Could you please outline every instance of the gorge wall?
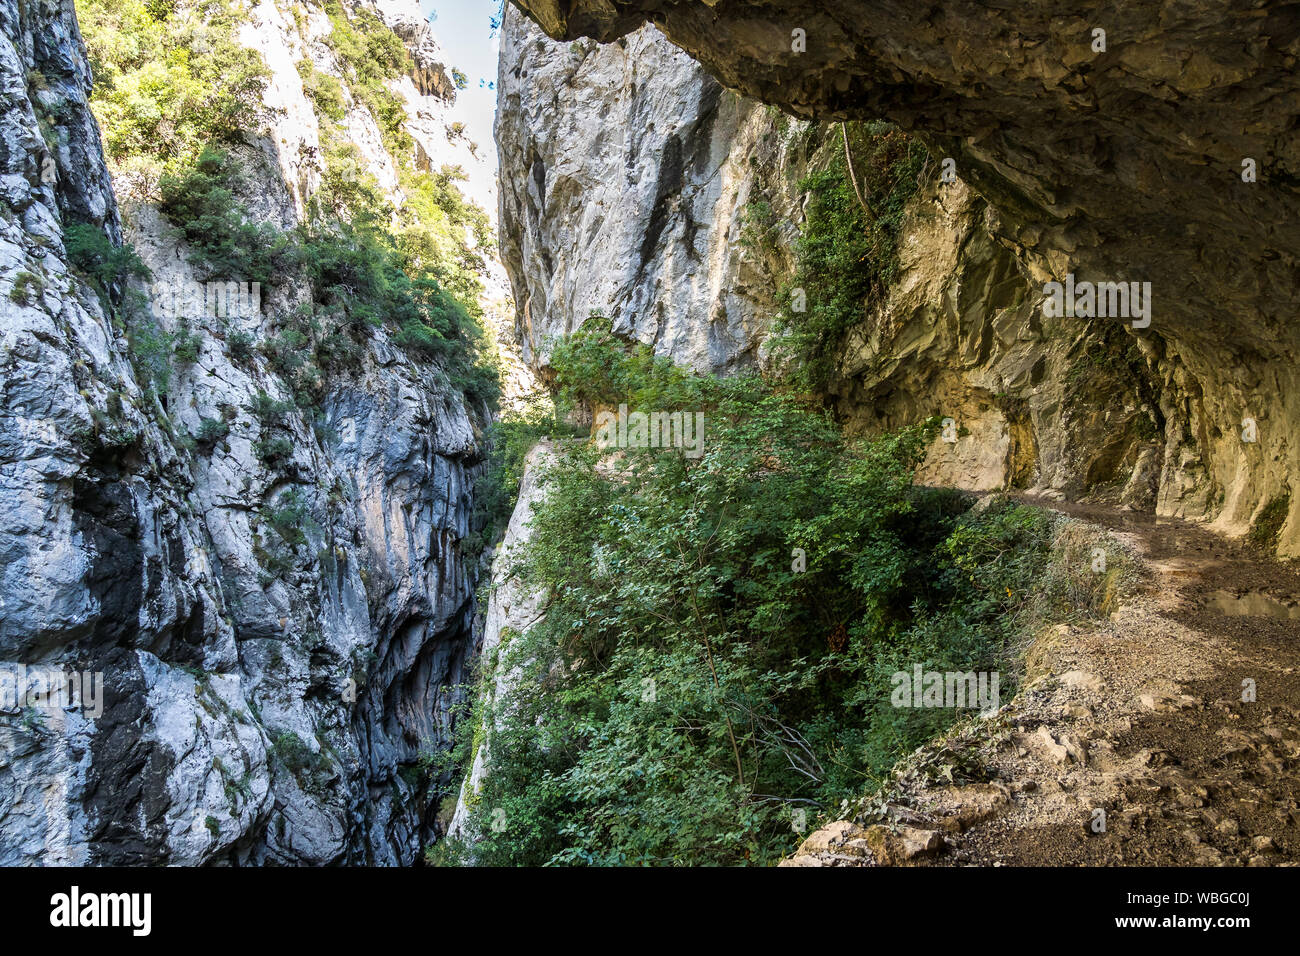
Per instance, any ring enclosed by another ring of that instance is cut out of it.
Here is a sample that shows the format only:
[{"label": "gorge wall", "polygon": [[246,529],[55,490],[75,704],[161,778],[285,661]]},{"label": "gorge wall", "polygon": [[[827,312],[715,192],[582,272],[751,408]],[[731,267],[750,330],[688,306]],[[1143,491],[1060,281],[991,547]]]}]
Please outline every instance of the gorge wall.
[{"label": "gorge wall", "polygon": [[755,303],[764,293],[739,244],[749,171],[745,161],[768,124],[761,106],[724,91],[700,66],[649,28],[610,44],[552,42],[507,4],[501,39],[496,136],[502,169],[500,208],[502,258],[516,291],[519,336],[527,360],[544,369],[550,342],[577,329],[594,310],[610,316],[620,332],[654,344],[660,353],[702,371],[722,372],[754,365],[766,322]]},{"label": "gorge wall", "polygon": [[[851,339],[830,392],[842,417],[867,429],[914,421],[919,413],[951,415],[964,428],[960,441],[934,450],[926,475],[975,488],[1010,484],[1074,496],[1099,489],[1158,514],[1213,519],[1216,528],[1235,535],[1286,514],[1275,540],[1282,555],[1300,554],[1300,498],[1291,495],[1299,462],[1290,424],[1295,421],[1295,347],[1300,344],[1288,314],[1297,280],[1296,56],[1300,51],[1300,20],[1292,3],[1260,2],[1230,14],[1204,4],[1030,4],[1011,10],[978,1],[902,4],[521,0],[519,4],[557,42],[643,45],[647,22],[697,60],[723,87],[817,121],[884,117],[915,133],[934,157],[953,159],[960,182],[930,190],[911,209],[903,250],[904,274]],[[1074,317],[1063,322],[1043,315],[1045,281],[1145,281],[1152,284],[1152,324]],[[652,246],[672,228],[659,228],[681,205],[692,210],[676,222],[698,249],[712,248],[729,228],[721,216],[709,225],[690,202],[632,204]],[[542,290],[566,287],[550,267],[519,296],[524,327],[568,330],[581,310]],[[572,53],[576,82],[558,90],[585,89],[583,65],[615,69],[621,54],[605,51]],[[764,163],[754,135],[738,136],[725,169]],[[669,353],[645,310],[619,320]],[[601,109],[576,96],[571,107],[587,117],[587,141],[598,142]],[[503,196],[504,227],[524,235],[538,228]],[[546,166],[503,147],[519,179]],[[697,315],[711,315],[726,296],[698,294]],[[763,287],[753,276],[720,286],[733,292]],[[550,229],[585,235],[576,216]],[[630,300],[612,293],[591,305],[602,309]],[[531,202],[560,218],[562,202]],[[1242,440],[1247,418],[1257,441]]]},{"label": "gorge wall", "polygon": [[[1197,5],[1063,8],[1046,2],[1010,11],[979,3],[915,5],[521,0],[505,13],[500,68],[501,244],[516,297],[516,327],[528,361],[545,379],[555,343],[599,312],[619,334],[696,371],[720,374],[775,367],[773,325],[812,221],[813,188],[802,182],[852,149],[840,121],[890,118],[927,146],[929,158],[900,217],[897,270],[863,302],[820,395],[850,432],[881,433],[943,415],[957,428],[953,442],[935,440],[918,475],[920,482],[972,489],[1026,489],[1052,498],[1090,498],[1137,511],[1213,520],[1219,530],[1256,535],[1285,554],[1297,552],[1289,437],[1292,334],[1282,320],[1294,281],[1292,94],[1296,26],[1289,5],[1261,3],[1228,18]],[[512,709],[512,675],[492,670],[494,654],[538,624],[537,596],[521,592],[506,549],[494,564],[481,700],[497,716]],[[1047,280],[1151,282],[1152,323],[1058,315],[1043,307]],[[492,793],[491,739],[503,725],[479,726],[452,831],[474,843]],[[527,541],[526,515],[540,502],[534,458],[507,538],[514,547]],[[500,778],[521,789],[516,728],[497,737]],[[1072,654],[1083,641],[1064,623],[1054,632]],[[594,597],[570,620],[585,629]],[[1115,635],[1107,622],[1100,645],[1113,653]],[[809,300],[832,291],[808,286]]]},{"label": "gorge wall", "polygon": [[[173,367],[159,414],[131,357],[138,345],[113,320],[115,301],[207,278],[184,241],[147,200],[120,211],[87,98],[91,77],[71,0],[0,3],[0,86],[3,90],[0,264],[0,503],[0,656],[7,668],[52,666],[104,675],[103,712],[6,710],[0,719],[0,863],[9,864],[412,863],[435,835],[436,783],[420,762],[444,742],[469,649],[478,561],[467,544],[487,410],[452,384],[438,362],[416,361],[381,327],[368,336],[351,371],[326,376],[317,409],[295,407],[291,387],[264,343],[308,298],[305,281],[280,279],[256,308],[219,315],[154,313],[164,335],[189,335],[197,354]],[[332,22],[321,7],[268,1],[253,6],[240,37],[269,70],[263,123],[252,117],[237,155],[249,176],[240,197],[254,220],[292,228],[320,184],[324,119],[304,89],[305,60],[330,77],[344,74],[327,42]],[[405,41],[415,67],[391,86],[403,101],[418,168],[473,160],[449,135],[447,112],[455,93],[416,3],[384,0],[374,9]],[[104,297],[70,263],[68,227],[87,223],[117,243],[126,235],[152,272],[152,287],[112,288]],[[341,125],[359,149],[360,167],[395,204],[404,200],[396,168],[412,158],[390,154],[373,113],[344,86]]]}]

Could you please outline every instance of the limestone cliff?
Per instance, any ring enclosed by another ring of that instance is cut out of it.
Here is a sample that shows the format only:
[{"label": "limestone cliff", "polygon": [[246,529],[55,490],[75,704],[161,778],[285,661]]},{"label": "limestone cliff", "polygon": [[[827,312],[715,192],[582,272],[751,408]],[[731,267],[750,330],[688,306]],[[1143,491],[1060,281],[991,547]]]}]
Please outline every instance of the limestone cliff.
[{"label": "limestone cliff", "polygon": [[[552,41],[517,13],[508,12],[503,33],[498,131],[504,184],[501,223],[503,259],[515,285],[520,335],[535,367],[545,369],[547,340],[575,330],[592,310],[611,315],[619,329],[683,364],[714,373],[765,364],[778,286],[788,277],[807,198],[798,183],[842,149],[837,125],[791,121],[756,102],[719,90],[705,73],[647,26],[603,47]],[[976,489],[1030,487],[1072,497],[1103,489],[1140,509],[1153,509],[1163,444],[1156,437],[1178,410],[1161,407],[1154,366],[1127,349],[1119,328],[1043,318],[1031,282],[1011,251],[993,237],[997,218],[984,200],[960,180],[944,184],[933,176],[908,207],[903,226],[898,277],[847,339],[829,399],[852,429],[889,430],[935,415],[955,420],[956,441],[936,443],[922,471],[922,481]],[[1207,493],[1193,461],[1175,469],[1183,487],[1165,489],[1168,508],[1184,507],[1186,494]],[[770,207],[771,242],[746,242],[748,209],[760,199]]]},{"label": "limestone cliff", "polygon": [[512,685],[518,682],[515,672],[501,660],[510,639],[524,634],[539,621],[544,611],[544,596],[524,585],[513,566],[518,557],[516,550],[527,540],[529,523],[534,510],[545,494],[541,475],[550,461],[551,448],[548,442],[541,442],[530,451],[524,465],[517,502],[494,558],[489,581],[489,592],[477,654],[480,661],[480,683],[478,689],[483,725],[474,729],[476,742],[448,829],[448,836],[472,842],[474,834],[470,832],[469,809],[476,797],[488,767],[493,726],[498,716],[509,706]]},{"label": "limestone cliff", "polygon": [[[68,264],[68,225],[88,222],[117,244],[125,231],[86,96],[91,79],[70,0],[0,4],[0,76],[3,82],[0,353],[6,385],[0,398],[0,658],[8,666],[53,666],[103,674],[103,713],[6,711],[0,720],[0,863],[411,863],[432,838],[434,786],[419,759],[445,741],[470,642],[477,560],[466,549],[486,409],[465,398],[437,362],[416,361],[379,328],[368,338],[352,371],[328,377],[318,411],[297,408],[267,349],[253,348],[307,298],[303,282],[279,281],[256,308],[224,314],[155,312],[162,333],[195,335],[193,360],[177,362],[157,410],[131,360],[134,347],[109,315],[124,287],[102,296]],[[241,199],[256,219],[292,227],[319,183],[319,119],[297,65],[306,57],[324,74],[341,75],[323,38],[332,26],[320,9],[267,1],[253,7],[241,37],[270,70],[265,124],[251,124],[237,153],[251,176]],[[416,4],[388,0],[376,7],[413,50],[415,70],[395,84],[419,155],[427,162],[469,162],[447,135],[445,111],[453,92]],[[125,232],[152,272],[152,290],[204,279],[182,237],[147,203],[131,202]],[[399,203],[396,165],[367,106],[349,97],[341,121],[361,151],[364,169]],[[263,451],[271,439],[281,443],[274,466]],[[255,414],[258,401],[271,403],[272,416]]]},{"label": "limestone cliff", "polygon": [[[964,416],[989,407],[1000,393],[1015,399],[1016,410],[982,418],[968,430],[1023,449],[1010,455],[1012,473],[1037,472],[1028,483],[1075,492],[1105,476],[1163,514],[1213,519],[1217,528],[1234,534],[1285,512],[1277,546],[1283,555],[1300,554],[1300,497],[1291,493],[1300,464],[1289,425],[1296,420],[1294,368],[1298,334],[1286,318],[1294,299],[1297,233],[1295,58],[1300,49],[1300,24],[1290,3],[1263,1],[1231,14],[1205,4],[1029,4],[1012,9],[978,0],[937,3],[854,3],[523,0],[518,4],[559,41],[627,42],[649,21],[727,87],[800,115],[825,120],[882,116],[921,136],[936,158],[953,158],[958,174],[988,205],[984,220],[990,258],[1010,252],[1030,305],[992,320],[998,336],[948,324],[987,356],[1040,335],[1042,289],[1047,281],[1148,281],[1154,293],[1150,327],[1079,317],[1064,331],[1077,357],[1099,336],[1133,374],[1125,389],[1101,389],[1109,407],[1087,413],[1106,422],[1105,447],[1081,464],[1051,449],[1096,444],[1098,431],[1052,397],[1050,347],[1017,348],[1009,381],[964,381]],[[864,355],[847,357],[845,391],[871,395],[882,383],[874,371],[858,376],[863,357],[882,353],[867,334]],[[1113,427],[1143,406],[1157,433]],[[987,466],[972,461],[962,472],[989,475]],[[1022,371],[1035,369],[1031,390],[1019,384]]]},{"label": "limestone cliff", "polygon": [[700,371],[724,372],[756,364],[760,342],[770,319],[762,307],[766,292],[739,244],[751,178],[747,159],[770,123],[762,107],[725,91],[692,60],[648,27],[605,47],[586,40],[557,44],[507,5],[501,45],[497,139],[502,172],[500,206],[502,258],[514,286],[520,339],[528,362],[544,370],[551,340],[576,330],[594,310],[614,318],[617,329]]}]

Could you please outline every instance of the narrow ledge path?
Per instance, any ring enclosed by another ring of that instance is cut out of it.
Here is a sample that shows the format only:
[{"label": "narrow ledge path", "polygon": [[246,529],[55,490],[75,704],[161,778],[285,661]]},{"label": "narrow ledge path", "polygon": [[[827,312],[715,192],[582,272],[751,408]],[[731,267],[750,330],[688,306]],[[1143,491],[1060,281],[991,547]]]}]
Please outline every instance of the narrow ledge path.
[{"label": "narrow ledge path", "polygon": [[1026,684],[1015,700],[988,719],[968,722],[914,754],[870,811],[815,831],[783,865],[1285,865],[1300,862],[1300,566],[1277,561],[1249,543],[1231,540],[1195,524],[1083,503],[1066,503],[1020,495],[1020,499],[1102,528],[1137,555],[1143,572],[1140,586],[1107,619],[1058,627],[1038,638],[1027,654]]}]

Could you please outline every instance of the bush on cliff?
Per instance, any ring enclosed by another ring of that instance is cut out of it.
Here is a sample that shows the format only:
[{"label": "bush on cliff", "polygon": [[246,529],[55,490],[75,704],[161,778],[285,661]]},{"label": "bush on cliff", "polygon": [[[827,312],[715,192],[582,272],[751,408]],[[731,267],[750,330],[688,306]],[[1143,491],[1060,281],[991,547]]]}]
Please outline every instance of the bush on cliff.
[{"label": "bush on cliff", "polygon": [[270,73],[259,57],[253,56],[236,39],[237,28],[247,15],[228,0],[142,3],[138,0],[77,0],[78,18],[95,81],[89,100],[103,134],[105,151],[117,185],[139,198],[155,199],[159,181],[165,173],[178,174],[192,166],[206,145],[239,142],[251,123],[263,114],[262,95]]},{"label": "bush on cliff", "polygon": [[549,595],[544,618],[502,648],[496,673],[517,668],[507,699],[481,719],[489,729],[490,770],[473,802],[470,855],[481,864],[719,864],[772,862],[793,846],[798,809],[811,818],[865,792],[902,755],[969,710],[894,708],[891,677],[898,670],[1001,671],[1001,693],[1014,691],[1009,649],[1017,614],[1031,596],[1051,543],[1050,521],[1032,509],[1004,503],[972,514],[968,496],[914,487],[912,472],[933,433],[929,423],[871,441],[848,440],[825,413],[751,378],[719,380],[691,376],[638,348],[622,349],[607,327],[595,321],[554,353],[556,376],[567,401],[705,412],[707,435],[698,459],[678,448],[626,449],[616,462],[588,443],[568,443],[544,477],[547,490],[516,571]]},{"label": "bush on cliff", "polygon": [[[777,345],[791,357],[794,377],[800,384],[819,387],[833,378],[836,357],[847,332],[865,320],[870,302],[881,297],[896,275],[903,211],[908,200],[917,192],[929,155],[923,146],[887,122],[849,123],[847,130],[853,173],[851,178],[838,123],[827,130],[830,159],[826,166],[811,173],[798,184],[799,190],[808,194],[806,218],[795,246],[795,273],[779,290],[780,308]],[[856,177],[863,202],[859,202],[852,177]]]}]

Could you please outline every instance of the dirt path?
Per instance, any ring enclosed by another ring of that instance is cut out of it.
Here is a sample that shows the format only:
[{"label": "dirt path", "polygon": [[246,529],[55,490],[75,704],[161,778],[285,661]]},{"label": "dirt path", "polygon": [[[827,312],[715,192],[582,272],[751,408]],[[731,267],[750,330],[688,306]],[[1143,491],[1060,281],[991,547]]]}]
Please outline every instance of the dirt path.
[{"label": "dirt path", "polygon": [[[1138,553],[1149,573],[1138,592],[1105,621],[1078,628],[1065,625],[1038,641],[1029,654],[1027,686],[1011,705],[933,745],[898,780],[885,805],[815,832],[786,865],[869,865],[876,863],[935,865],[1271,865],[1300,860],[1300,569],[1189,523],[1094,506],[1025,499],[1100,526]],[[936,782],[933,766],[942,759],[980,769]],[[1254,681],[1255,700],[1243,700],[1244,681]]]}]

